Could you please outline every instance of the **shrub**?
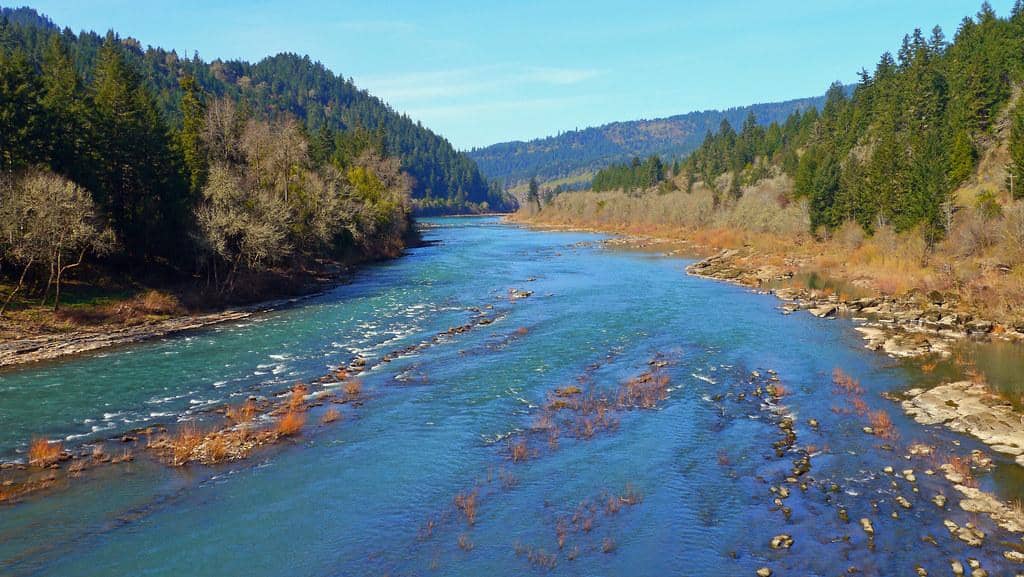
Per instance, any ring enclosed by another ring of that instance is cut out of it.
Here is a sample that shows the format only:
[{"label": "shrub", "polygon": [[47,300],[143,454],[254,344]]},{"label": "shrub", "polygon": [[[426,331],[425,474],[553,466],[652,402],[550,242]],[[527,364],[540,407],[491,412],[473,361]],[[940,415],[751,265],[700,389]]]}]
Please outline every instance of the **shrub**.
[{"label": "shrub", "polygon": [[304,383],[298,383],[292,388],[288,404],[288,411],[293,412],[304,410],[305,398],[308,392],[308,389]]},{"label": "shrub", "polygon": [[458,493],[454,499],[454,503],[456,507],[463,515],[470,526],[474,525],[477,512],[477,490],[467,493]]},{"label": "shrub", "polygon": [[339,419],[341,416],[340,412],[334,408],[329,408],[323,415],[321,419],[321,423],[325,424],[333,422]]},{"label": "shrub", "polygon": [[347,382],[344,387],[344,393],[349,397],[356,397],[360,395],[362,390],[362,383],[358,379],[354,379]]},{"label": "shrub", "polygon": [[304,414],[296,410],[289,410],[279,418],[275,427],[276,433],[280,436],[292,436],[298,434],[305,424],[306,418]]},{"label": "shrub", "polygon": [[172,456],[172,464],[176,466],[182,466],[192,459],[195,449],[199,446],[203,439],[203,435],[195,424],[191,423],[187,423],[179,428],[175,437],[171,440]]},{"label": "shrub", "polygon": [[32,439],[28,451],[28,460],[31,465],[45,467],[54,464],[60,459],[62,451],[62,444],[59,442],[51,442],[44,438],[38,437]]}]

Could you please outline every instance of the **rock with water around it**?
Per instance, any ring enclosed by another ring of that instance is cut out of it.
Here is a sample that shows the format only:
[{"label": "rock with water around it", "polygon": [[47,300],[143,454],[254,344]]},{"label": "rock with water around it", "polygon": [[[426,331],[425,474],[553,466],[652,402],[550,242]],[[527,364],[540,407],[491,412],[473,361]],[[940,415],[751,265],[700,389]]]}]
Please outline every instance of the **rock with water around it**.
[{"label": "rock with water around it", "polygon": [[1019,463],[1024,464],[1024,424],[1012,405],[991,392],[982,384],[963,381],[938,386],[914,396],[902,402],[903,409],[918,422],[925,425],[942,424],[955,431],[972,435],[989,445],[995,450],[1016,457]]},{"label": "rock with water around it", "polygon": [[759,577],[772,577],[772,570],[767,567],[762,567],[756,570],[756,575]]},{"label": "rock with water around it", "polygon": [[793,538],[787,534],[781,534],[772,538],[770,544],[771,548],[776,550],[783,549],[788,549],[792,546],[793,542]]},{"label": "rock with water around it", "polygon": [[820,318],[831,318],[835,317],[838,309],[835,305],[831,304],[824,305],[809,309],[809,312],[813,315]]},{"label": "rock with water around it", "polygon": [[875,532],[872,522],[867,518],[861,518],[860,521],[861,526],[865,533],[870,536],[874,536]]}]

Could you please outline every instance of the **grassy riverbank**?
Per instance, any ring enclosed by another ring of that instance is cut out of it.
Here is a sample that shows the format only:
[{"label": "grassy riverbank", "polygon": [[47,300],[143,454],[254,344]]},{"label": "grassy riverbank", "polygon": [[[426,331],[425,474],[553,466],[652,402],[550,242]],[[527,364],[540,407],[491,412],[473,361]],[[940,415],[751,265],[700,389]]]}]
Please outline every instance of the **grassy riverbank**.
[{"label": "grassy riverbank", "polygon": [[745,249],[751,269],[771,267],[799,278],[825,277],[864,293],[883,295],[938,292],[955,297],[964,312],[986,318],[1011,329],[1024,328],[1024,222],[1024,202],[995,197],[992,206],[969,201],[976,193],[976,185],[960,190],[963,201],[950,234],[939,243],[929,244],[920,230],[897,233],[885,226],[869,236],[853,223],[831,234],[810,235],[807,202],[789,200],[793,181],[782,175],[745,189],[738,200],[726,199],[716,208],[712,191],[699,183],[689,193],[679,190],[667,193],[579,192],[561,194],[538,211],[535,205],[519,211],[511,220],[532,225],[578,228],[683,241],[708,251],[732,248]]}]

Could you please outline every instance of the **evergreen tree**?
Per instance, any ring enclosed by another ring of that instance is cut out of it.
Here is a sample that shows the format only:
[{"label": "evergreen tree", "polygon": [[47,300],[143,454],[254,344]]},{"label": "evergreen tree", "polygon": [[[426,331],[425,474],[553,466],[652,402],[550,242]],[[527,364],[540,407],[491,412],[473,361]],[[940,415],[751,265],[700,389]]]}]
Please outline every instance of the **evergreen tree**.
[{"label": "evergreen tree", "polygon": [[46,124],[43,101],[43,86],[24,53],[19,50],[10,55],[0,51],[0,135],[0,171],[9,172],[33,164],[44,161],[46,157]]},{"label": "evergreen tree", "polygon": [[186,76],[179,81],[183,92],[180,106],[182,115],[182,127],[178,134],[178,143],[188,176],[190,189],[193,194],[198,194],[205,185],[209,167],[208,155],[203,138],[205,127],[206,110],[203,92],[193,76]]}]

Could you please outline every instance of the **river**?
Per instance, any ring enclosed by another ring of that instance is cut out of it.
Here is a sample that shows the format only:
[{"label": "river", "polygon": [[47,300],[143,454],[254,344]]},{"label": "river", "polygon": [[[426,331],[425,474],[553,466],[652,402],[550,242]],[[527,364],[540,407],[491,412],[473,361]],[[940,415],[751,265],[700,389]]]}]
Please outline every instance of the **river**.
[{"label": "river", "polygon": [[[256,575],[750,575],[767,566],[777,575],[840,575],[853,566],[864,575],[950,574],[950,560],[977,558],[992,576],[1013,574],[1000,543],[1021,540],[956,507],[956,491],[936,470],[939,457],[908,458],[907,446],[924,442],[943,455],[966,455],[980,445],[943,429],[917,426],[880,393],[902,390],[926,379],[915,367],[866,350],[848,320],[823,321],[805,313],[783,316],[774,297],[686,275],[687,259],[603,247],[598,234],[531,231],[490,218],[425,219],[427,246],[410,250],[404,258],[364,268],[352,282],[288,308],[181,336],[0,373],[0,457],[23,458],[27,439],[40,434],[72,446],[110,438],[149,424],[209,418],[211,408],[307,382],[358,355],[368,359],[361,403],[341,406],[342,419],[324,426],[312,421],[301,436],[225,466],[169,468],[147,459],[88,472],[69,487],[0,508],[0,575]],[[612,424],[589,435],[565,427],[556,442],[533,430],[557,388],[575,384],[613,396],[622,383],[647,373],[667,378],[666,394],[648,407],[612,403]],[[868,407],[889,412],[896,431],[890,440],[868,434],[832,384],[836,367],[860,382]],[[465,323],[482,311],[495,321],[379,365],[373,360]],[[1016,464],[1002,463],[979,480],[981,487],[1008,497],[1020,486]],[[942,525],[974,521],[988,534],[981,548],[968,547]],[[755,394],[774,370],[787,393],[775,403]],[[776,450],[785,419],[792,419],[796,443]],[[509,439],[528,439],[527,458],[512,462]],[[454,499],[476,493],[473,524]],[[773,549],[769,543],[779,534],[791,536],[792,546]],[[810,470],[796,475],[793,463],[810,454]],[[930,500],[941,492],[951,500],[942,510]],[[526,298],[510,298],[510,288],[533,292]],[[860,526],[862,517],[872,521],[873,539]],[[776,504],[779,486],[789,495]]]}]

